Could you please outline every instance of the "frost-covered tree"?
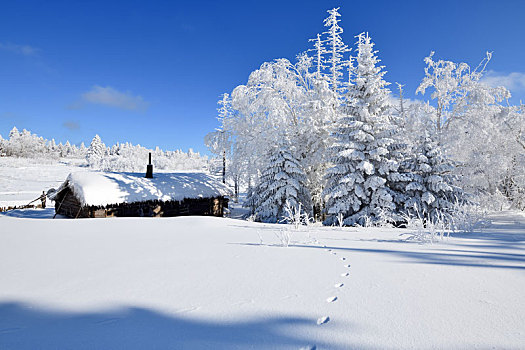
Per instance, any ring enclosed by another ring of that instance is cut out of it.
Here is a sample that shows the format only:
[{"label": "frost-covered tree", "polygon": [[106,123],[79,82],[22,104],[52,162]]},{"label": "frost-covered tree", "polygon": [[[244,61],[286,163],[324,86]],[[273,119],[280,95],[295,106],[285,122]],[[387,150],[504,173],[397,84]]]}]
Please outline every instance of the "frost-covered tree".
[{"label": "frost-covered tree", "polygon": [[310,195],[306,185],[306,177],[299,162],[293,155],[293,148],[290,144],[286,136],[282,136],[278,146],[273,148],[268,159],[267,165],[260,178],[257,186],[253,191],[247,201],[247,205],[254,207],[254,213],[257,219],[264,222],[276,223],[281,221],[286,214],[285,209],[287,205],[296,208],[300,205],[303,211],[311,215],[311,208]]},{"label": "frost-covered tree", "polygon": [[227,159],[229,159],[231,164],[233,160],[231,149],[231,132],[225,129],[226,120],[232,117],[231,97],[226,92],[218,103],[219,105],[218,112],[218,120],[221,126],[213,132],[209,133],[205,136],[205,143],[209,150],[219,158],[220,165],[219,166],[223,183],[226,183],[227,174],[234,181],[235,195],[237,199],[239,182],[239,177],[236,171],[239,168],[237,164],[227,167]]},{"label": "frost-covered tree", "polygon": [[90,144],[86,153],[86,160],[90,166],[95,166],[101,161],[102,161],[106,153],[106,146],[102,141],[99,135],[95,135]]},{"label": "frost-covered tree", "polygon": [[[467,64],[441,60],[434,61],[432,52],[426,59],[425,77],[417,91],[423,93],[428,89],[432,91],[431,96],[436,105],[433,117],[435,125],[428,131],[438,135],[439,142],[460,166],[456,167],[455,172],[462,181],[461,186],[487,204],[497,203],[499,209],[504,205],[499,201],[505,195],[514,206],[516,196],[509,193],[520,193],[525,187],[520,174],[525,170],[523,162],[517,161],[525,150],[523,133],[525,122],[519,107],[508,105],[509,91],[503,87],[489,86],[483,78],[486,67],[492,56],[490,52],[474,70]],[[509,183],[517,190],[510,191],[506,190]]]},{"label": "frost-covered tree", "polygon": [[341,86],[341,82],[343,75],[344,67],[348,64],[343,55],[351,50],[348,47],[342,39],[343,28],[339,26],[340,19],[339,8],[334,8],[327,11],[330,15],[324,20],[324,24],[328,29],[324,33],[326,36],[325,42],[327,47],[325,51],[328,56],[325,61],[328,65],[330,85],[334,92],[338,92]]},{"label": "frost-covered tree", "polygon": [[325,221],[326,226],[335,224],[338,216],[343,215],[345,225],[363,224],[367,222],[376,222],[388,219],[396,221],[396,193],[386,185],[390,177],[397,172],[398,165],[396,161],[391,159],[390,147],[394,142],[393,135],[395,130],[391,120],[388,83],[382,79],[385,73],[382,66],[378,66],[379,61],[373,48],[373,44],[368,34],[363,33],[358,35],[355,84],[349,87],[347,110],[335,126],[333,136],[335,140],[332,150],[334,166],[327,171],[327,185],[324,192],[328,217]]},{"label": "frost-covered tree", "polygon": [[61,150],[61,157],[66,157],[74,153],[74,149],[73,148],[69,142],[70,141],[66,141],[66,144],[64,144]]},{"label": "frost-covered tree", "polygon": [[267,162],[267,156],[279,141],[283,130],[287,131],[296,146],[294,156],[301,164],[308,177],[307,185],[315,199],[318,213],[322,201],[320,194],[322,190],[324,170],[326,161],[325,152],[328,142],[327,125],[336,119],[333,104],[333,93],[324,77],[319,78],[315,72],[311,72],[313,59],[302,53],[295,63],[282,59],[265,63],[258,69],[251,73],[247,84],[236,87],[233,92],[230,117],[223,119],[223,130],[232,142],[231,153],[228,157],[228,164],[237,174],[242,175],[245,186],[256,181],[264,170]]},{"label": "frost-covered tree", "polygon": [[47,149],[46,140],[36,135],[25,129],[23,129],[20,133],[15,126],[11,131],[9,135],[9,139],[4,143],[5,151],[6,155],[10,156],[34,158],[38,157],[45,156]]},{"label": "frost-covered tree", "polygon": [[251,73],[247,84],[236,87],[232,94],[232,117],[224,119],[224,131],[229,134],[233,142],[232,151],[237,154],[239,163],[244,166],[244,173],[247,178],[257,178],[265,165],[267,160],[267,155],[273,146],[278,143],[281,131],[286,129],[290,135],[299,135],[305,132],[306,119],[308,115],[307,110],[310,106],[309,94],[311,81],[306,68],[311,63],[306,56],[301,56],[295,65],[285,59],[280,59],[273,62],[266,62],[258,69]]},{"label": "frost-covered tree", "polygon": [[467,99],[472,89],[481,78],[487,65],[490,61],[492,57],[491,53],[487,52],[486,56],[473,71],[467,63],[456,63],[451,61],[441,60],[435,61],[433,57],[435,53],[433,51],[424,60],[427,65],[425,68],[425,76],[415,92],[423,94],[428,90],[432,90],[431,98],[436,101],[435,116],[435,130],[439,135],[444,129],[448,129],[450,124],[463,117],[463,108],[468,104]]},{"label": "frost-covered tree", "polygon": [[6,156],[7,154],[7,140],[3,139],[3,138],[0,134],[0,156]]},{"label": "frost-covered tree", "polygon": [[[128,143],[122,144],[118,143],[106,149],[99,137],[95,137],[94,143],[89,154],[94,156],[90,165],[94,168],[106,171],[143,171],[148,158],[148,153],[153,152],[153,162],[156,169],[169,170],[192,170],[205,171],[209,169],[208,158],[195,152],[169,151],[164,151],[157,147],[154,151],[141,146]],[[0,140],[1,146],[0,154],[7,156],[12,156],[30,158],[57,159],[61,157],[87,159],[88,151],[83,143],[78,147],[68,141],[57,144],[54,139],[47,140],[27,130],[20,131],[15,127],[10,133],[10,139]],[[94,148],[99,150],[94,152]]]},{"label": "frost-covered tree", "polygon": [[[398,214],[407,210],[411,203],[426,203],[425,211],[432,211],[432,205],[448,199],[447,192],[432,194],[436,200],[407,186],[414,186],[421,170],[410,162],[427,159],[432,163],[432,156],[423,154],[423,140],[430,138],[450,163],[459,165],[451,168],[450,178],[460,178],[460,187],[476,195],[506,196],[517,207],[524,207],[525,174],[525,125],[523,107],[503,105],[510,95],[505,88],[487,86],[483,80],[483,73],[491,57],[491,53],[473,70],[466,64],[434,59],[434,52],[426,60],[425,76],[416,93],[432,92],[430,101],[403,100],[401,85],[399,108],[390,105],[390,93],[370,38],[365,33],[358,36],[357,57],[344,58],[349,49],[343,42],[338,9],[329,10],[324,23],[326,30],[313,39],[313,49],[309,50],[311,57],[301,53],[294,62],[282,58],[264,63],[250,75],[246,84],[236,87],[223,104],[228,106],[226,116],[219,110],[220,128],[207,136],[206,143],[212,152],[218,156],[217,165],[227,164],[226,181],[241,185],[251,193],[258,194],[257,184],[267,170],[268,160],[285,129],[288,133],[292,156],[303,170],[315,213],[324,207],[328,217],[325,223],[330,224],[340,215],[344,216],[346,225],[380,222],[386,218],[400,223]],[[249,195],[247,204],[255,209],[255,195]],[[430,187],[421,176],[421,186]],[[457,185],[446,178],[443,183]],[[416,158],[410,151],[423,156]]]},{"label": "frost-covered tree", "polygon": [[79,154],[80,156],[84,156],[84,158],[87,151],[87,149],[84,143],[85,142],[81,142],[79,149]]},{"label": "frost-covered tree", "polygon": [[454,163],[445,155],[441,146],[427,134],[427,136],[422,138],[419,143],[414,147],[412,156],[401,165],[405,178],[409,179],[398,183],[404,187],[398,189],[407,195],[407,199],[404,204],[404,212],[409,215],[419,216],[432,222],[440,221],[445,222],[452,222],[454,213],[458,205],[464,204],[466,200],[466,196],[462,189],[457,185],[457,177],[454,172],[455,168]]},{"label": "frost-covered tree", "polygon": [[314,58],[316,73],[317,77],[321,77],[322,73],[326,67],[325,63],[324,55],[328,53],[325,47],[324,46],[323,41],[321,37],[321,34],[317,34],[316,38],[315,39],[311,39],[308,41],[313,42],[314,42],[314,48],[309,50],[314,52]]},{"label": "frost-covered tree", "polygon": [[22,135],[21,134],[16,127],[16,126],[12,128],[9,134],[9,139],[12,139],[17,138]]}]

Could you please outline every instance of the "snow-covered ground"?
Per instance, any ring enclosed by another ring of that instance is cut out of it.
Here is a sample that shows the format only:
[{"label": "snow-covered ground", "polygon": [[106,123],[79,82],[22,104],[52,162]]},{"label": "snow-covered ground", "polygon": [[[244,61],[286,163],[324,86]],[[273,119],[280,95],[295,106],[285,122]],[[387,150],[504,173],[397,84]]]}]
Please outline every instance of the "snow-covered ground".
[{"label": "snow-covered ground", "polygon": [[58,188],[64,181],[71,172],[82,170],[87,171],[85,165],[85,161],[80,159],[69,159],[66,161],[62,161],[47,159],[34,159],[7,157],[0,157],[0,207],[25,205],[42,194],[42,191],[46,191],[52,188]]},{"label": "snow-covered ground", "polygon": [[285,225],[266,225],[231,219],[208,217],[90,219],[74,220],[50,219],[54,212],[50,210],[14,211],[0,217],[0,349],[291,349],[408,348],[417,349],[440,348],[495,348],[516,349],[525,348],[525,215],[517,213],[503,213],[493,217],[493,225],[482,232],[458,235],[438,243],[422,245],[405,241],[400,230],[313,227],[309,230],[293,233],[291,247],[280,247],[278,237]]}]

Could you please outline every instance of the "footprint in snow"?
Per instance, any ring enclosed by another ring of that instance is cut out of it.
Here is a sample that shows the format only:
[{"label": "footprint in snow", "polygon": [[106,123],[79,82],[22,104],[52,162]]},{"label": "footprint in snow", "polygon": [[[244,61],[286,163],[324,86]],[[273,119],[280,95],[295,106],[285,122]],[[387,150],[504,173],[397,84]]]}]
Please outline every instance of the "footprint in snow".
[{"label": "footprint in snow", "polygon": [[339,288],[343,287],[345,285],[342,283],[338,283],[334,285],[334,287]]},{"label": "footprint in snow", "polygon": [[338,298],[335,296],[333,296],[328,298],[325,300],[329,303],[335,302]]},{"label": "footprint in snow", "polygon": [[352,266],[349,264],[345,265],[343,266],[349,268]]},{"label": "footprint in snow", "polygon": [[317,320],[317,324],[320,325],[328,323],[330,320],[331,319],[327,316],[323,316],[325,317],[322,317]]},{"label": "footprint in snow", "polygon": [[349,273],[343,273],[342,272],[341,277],[345,277],[349,276]]},{"label": "footprint in snow", "polygon": [[344,257],[342,257],[341,260],[344,261],[347,259]]}]

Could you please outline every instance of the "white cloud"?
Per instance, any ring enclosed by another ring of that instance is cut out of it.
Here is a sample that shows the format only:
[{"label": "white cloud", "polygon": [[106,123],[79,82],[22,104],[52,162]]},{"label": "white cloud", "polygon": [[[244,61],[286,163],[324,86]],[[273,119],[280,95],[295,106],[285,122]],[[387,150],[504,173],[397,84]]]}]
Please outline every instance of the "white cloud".
[{"label": "white cloud", "polygon": [[10,52],[27,56],[32,56],[36,54],[39,50],[38,49],[28,45],[20,45],[9,43],[0,43],[0,50],[6,51]]},{"label": "white cloud", "polygon": [[129,92],[121,92],[111,87],[94,86],[91,90],[82,94],[82,100],[85,102],[109,106],[129,110],[146,110],[149,104],[140,96],[134,96]]},{"label": "white cloud", "polygon": [[512,92],[525,91],[525,73],[515,72],[508,74],[501,74],[494,71],[488,71],[483,78],[482,81],[490,86],[494,87],[503,86]]},{"label": "white cloud", "polygon": [[[392,106],[397,109],[400,108],[399,92],[397,91],[393,91],[389,96],[389,101]],[[404,108],[408,108],[410,106],[415,104],[419,104],[423,103],[421,100],[408,98],[404,96],[403,99],[403,104]],[[406,94],[406,91],[402,93]]]}]

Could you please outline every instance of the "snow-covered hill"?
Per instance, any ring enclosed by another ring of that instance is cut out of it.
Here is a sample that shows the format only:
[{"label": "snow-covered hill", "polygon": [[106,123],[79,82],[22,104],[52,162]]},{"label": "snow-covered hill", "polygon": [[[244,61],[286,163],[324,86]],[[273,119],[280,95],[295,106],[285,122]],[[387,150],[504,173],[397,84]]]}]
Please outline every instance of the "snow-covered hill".
[{"label": "snow-covered hill", "polygon": [[155,219],[133,218],[69,220],[50,219],[54,211],[14,211],[0,217],[0,349],[265,349],[434,348],[495,348],[516,349],[525,347],[525,216],[514,213],[505,213],[493,218],[493,225],[481,233],[459,235],[436,244],[421,245],[405,241],[400,230],[313,227],[309,230],[292,233],[292,246],[285,248],[278,245],[284,225],[265,225],[230,219],[206,217],[186,217]]}]

